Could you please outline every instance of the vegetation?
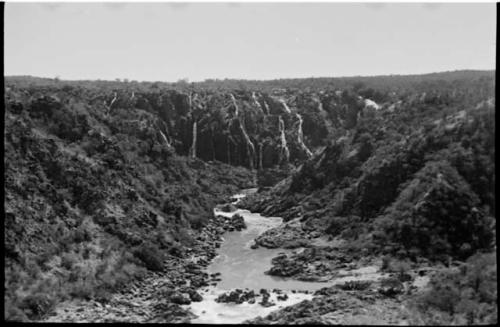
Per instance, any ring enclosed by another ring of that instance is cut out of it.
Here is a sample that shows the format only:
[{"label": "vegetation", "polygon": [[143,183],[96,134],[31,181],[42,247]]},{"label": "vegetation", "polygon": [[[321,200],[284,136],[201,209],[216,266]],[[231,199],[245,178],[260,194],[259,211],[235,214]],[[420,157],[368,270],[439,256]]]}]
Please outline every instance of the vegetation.
[{"label": "vegetation", "polygon": [[182,256],[184,247],[192,242],[191,234],[206,224],[216,203],[239,189],[252,185],[252,172],[220,163],[208,165],[198,160],[180,157],[163,143],[157,132],[158,116],[121,103],[110,113],[94,100],[100,93],[99,89],[74,87],[62,82],[48,88],[25,81],[25,85],[7,82],[5,122],[5,288],[5,307],[7,320],[39,320],[62,300],[72,298],[94,299],[107,302],[110,295],[134,280],[143,278],[149,271],[163,271],[163,259],[169,255]]},{"label": "vegetation", "polygon": [[457,269],[450,269],[439,274],[432,278],[430,288],[418,297],[414,304],[421,314],[419,318],[426,324],[494,324],[498,321],[497,312],[497,278],[496,253],[479,253],[470,257],[464,265]]}]

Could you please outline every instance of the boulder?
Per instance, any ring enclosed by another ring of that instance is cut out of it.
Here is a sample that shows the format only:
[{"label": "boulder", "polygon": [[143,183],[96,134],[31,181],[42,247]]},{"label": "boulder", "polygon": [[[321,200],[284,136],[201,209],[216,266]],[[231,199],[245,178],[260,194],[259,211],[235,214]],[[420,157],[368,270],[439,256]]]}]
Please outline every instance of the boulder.
[{"label": "boulder", "polygon": [[239,214],[234,214],[232,217],[232,223],[235,229],[239,231],[240,231],[243,229],[247,228],[243,217]]},{"label": "boulder", "polygon": [[237,210],[237,209],[233,204],[229,203],[225,204],[218,206],[218,209],[224,212],[232,212]]},{"label": "boulder", "polygon": [[173,303],[181,305],[190,304],[191,302],[190,296],[189,295],[185,293],[175,292],[170,297],[170,301]]}]

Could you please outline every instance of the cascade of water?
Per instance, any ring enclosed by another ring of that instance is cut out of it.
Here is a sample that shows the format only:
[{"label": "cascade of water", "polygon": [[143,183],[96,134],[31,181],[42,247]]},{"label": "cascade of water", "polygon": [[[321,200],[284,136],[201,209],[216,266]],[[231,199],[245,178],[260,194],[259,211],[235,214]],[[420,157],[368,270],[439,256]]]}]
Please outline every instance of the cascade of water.
[{"label": "cascade of water", "polygon": [[298,143],[301,147],[306,153],[309,158],[313,155],[311,151],[308,149],[303,140],[303,131],[302,127],[303,121],[302,117],[300,114],[296,113],[296,117],[297,117],[299,121],[298,128]]},{"label": "cascade of water", "polygon": [[234,106],[235,108],[235,117],[238,117],[239,115],[239,108],[237,104],[236,100],[233,94],[231,93],[230,95]]},{"label": "cascade of water", "polygon": [[322,113],[326,114],[328,113],[324,110],[323,105],[319,97],[318,97],[316,98],[315,99],[315,100],[318,104],[318,110]]},{"label": "cascade of water", "polygon": [[168,139],[164,133],[160,130],[160,132],[159,130],[160,134],[165,142],[168,148],[169,147],[170,149],[171,145],[171,142],[168,141]]},{"label": "cascade of water", "polygon": [[282,161],[284,155],[285,161],[285,162],[289,163],[289,150],[287,144],[285,133],[285,127],[284,122],[281,116],[279,116],[279,127],[281,142],[281,146],[280,161]]},{"label": "cascade of water", "polygon": [[265,115],[265,112],[260,103],[258,102],[255,92],[252,92],[252,97],[255,104]]},{"label": "cascade of water", "polygon": [[270,109],[269,106],[266,101],[264,101],[264,105],[266,110],[267,115],[271,114],[270,113]]},{"label": "cascade of water", "polygon": [[284,108],[287,112],[287,113],[291,113],[291,111],[287,104],[286,103],[283,99],[280,99],[280,101],[282,104]]},{"label": "cascade of water", "polygon": [[108,107],[108,112],[112,109],[112,105],[114,104],[117,99],[117,92],[114,92],[114,97]]},{"label": "cascade of water", "polygon": [[130,99],[131,101],[135,99],[135,92],[133,91]]},{"label": "cascade of water", "polygon": [[243,123],[239,118],[239,109],[235,98],[233,94],[230,94],[231,97],[235,108],[235,118],[238,119],[239,123],[240,129],[247,145],[247,153],[249,158],[250,168],[253,169],[254,163],[255,151],[255,147],[251,140],[246,131]]},{"label": "cascade of water", "polygon": [[193,126],[193,136],[192,145],[190,149],[190,156],[193,156],[191,157],[196,158],[196,151],[197,133],[197,123],[198,122],[194,121]]},{"label": "cascade of water", "polygon": [[192,110],[192,93],[190,92],[188,96],[189,110],[190,113]]}]

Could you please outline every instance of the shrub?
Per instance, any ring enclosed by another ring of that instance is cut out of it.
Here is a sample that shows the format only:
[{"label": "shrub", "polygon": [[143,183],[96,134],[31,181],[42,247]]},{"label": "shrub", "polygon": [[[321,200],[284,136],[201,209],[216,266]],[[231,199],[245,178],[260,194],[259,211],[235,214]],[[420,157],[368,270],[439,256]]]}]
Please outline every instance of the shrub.
[{"label": "shrub", "polygon": [[149,243],[144,243],[134,250],[134,255],[143,262],[146,268],[153,271],[163,271],[163,259],[164,257],[162,253],[156,245]]},{"label": "shrub", "polygon": [[430,289],[418,297],[415,301],[416,309],[428,316],[426,323],[436,323],[432,319],[433,316],[448,317],[443,323],[449,324],[459,321],[469,324],[497,323],[497,302],[496,257],[495,253],[489,253],[487,254],[478,254],[471,257],[461,269],[447,269],[432,277],[430,284]]},{"label": "shrub", "polygon": [[354,290],[358,291],[362,290],[366,290],[371,284],[371,282],[369,281],[356,280],[352,281],[348,281],[342,284],[338,285],[338,286],[340,289],[349,291]]},{"label": "shrub", "polygon": [[382,258],[382,263],[381,270],[384,271],[388,270],[390,266],[391,260],[390,256],[386,255]]},{"label": "shrub", "polygon": [[29,295],[24,298],[20,306],[28,318],[33,320],[35,319],[39,319],[49,312],[52,308],[54,304],[54,299],[47,295],[38,293],[38,294]]},{"label": "shrub", "polygon": [[73,266],[78,260],[78,259],[74,253],[64,253],[61,257],[61,266],[67,270],[71,270]]}]

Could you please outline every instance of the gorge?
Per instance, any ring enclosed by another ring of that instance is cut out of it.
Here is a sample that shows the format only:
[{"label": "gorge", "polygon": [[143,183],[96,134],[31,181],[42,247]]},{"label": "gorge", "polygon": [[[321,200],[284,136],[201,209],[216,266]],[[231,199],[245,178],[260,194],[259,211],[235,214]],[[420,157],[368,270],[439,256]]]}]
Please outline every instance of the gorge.
[{"label": "gorge", "polygon": [[423,75],[301,79],[266,81],[210,81],[191,83],[68,81],[22,76],[5,77],[5,307],[7,321],[92,322],[343,324],[436,324],[493,323],[497,322],[495,204],[495,119],[494,71],[458,71]]}]

